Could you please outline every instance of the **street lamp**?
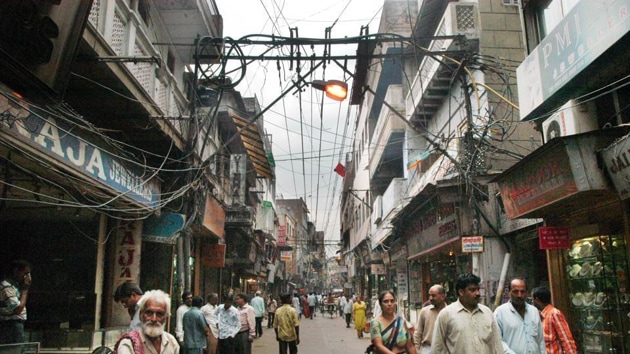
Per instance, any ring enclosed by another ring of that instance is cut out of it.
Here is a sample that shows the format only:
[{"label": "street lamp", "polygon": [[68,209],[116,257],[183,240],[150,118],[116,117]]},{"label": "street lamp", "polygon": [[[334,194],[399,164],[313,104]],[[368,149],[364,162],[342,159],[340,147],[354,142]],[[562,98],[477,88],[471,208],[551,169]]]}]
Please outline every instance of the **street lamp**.
[{"label": "street lamp", "polygon": [[343,101],[347,96],[348,86],[345,82],[338,80],[326,80],[328,81],[320,80],[315,80],[311,83],[313,88],[320,90],[325,92],[327,97],[337,101]]}]

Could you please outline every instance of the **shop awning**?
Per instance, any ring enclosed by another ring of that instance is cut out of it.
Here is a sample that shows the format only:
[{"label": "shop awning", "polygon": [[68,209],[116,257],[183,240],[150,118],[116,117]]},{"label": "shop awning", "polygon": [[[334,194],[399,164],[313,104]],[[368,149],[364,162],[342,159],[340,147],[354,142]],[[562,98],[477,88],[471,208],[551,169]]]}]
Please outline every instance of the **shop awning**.
[{"label": "shop awning", "polygon": [[378,228],[370,237],[370,242],[371,250],[373,250],[379,245],[386,241],[388,237],[392,234],[394,230],[394,226],[392,225],[392,221],[398,214],[403,207],[399,205],[391,210],[385,218],[381,223]]},{"label": "shop awning", "polygon": [[432,247],[424,250],[416,254],[410,256],[406,259],[409,261],[415,260],[424,257],[433,258],[434,255],[439,253],[442,251],[447,252],[451,250],[455,251],[456,248],[458,254],[461,249],[460,236],[456,236]]},{"label": "shop awning", "polygon": [[262,176],[269,179],[274,179],[274,174],[272,167],[273,156],[271,155],[271,151],[267,153],[264,145],[263,134],[256,123],[250,124],[249,120],[233,115],[232,116],[233,120],[241,136],[241,139],[247,151],[249,157],[258,175]]}]

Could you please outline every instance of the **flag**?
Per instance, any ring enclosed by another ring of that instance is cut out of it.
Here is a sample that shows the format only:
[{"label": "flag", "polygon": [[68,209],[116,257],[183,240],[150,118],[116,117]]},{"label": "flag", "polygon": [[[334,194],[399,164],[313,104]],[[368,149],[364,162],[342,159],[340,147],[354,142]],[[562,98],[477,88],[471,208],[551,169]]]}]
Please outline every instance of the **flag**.
[{"label": "flag", "polygon": [[346,170],[344,166],[340,163],[338,163],[334,170],[334,172],[335,172],[341,176],[341,177],[345,177],[346,173]]},{"label": "flag", "polygon": [[422,152],[412,158],[410,158],[408,163],[407,166],[407,170],[410,170],[414,168],[420,164],[429,157],[429,150]]}]

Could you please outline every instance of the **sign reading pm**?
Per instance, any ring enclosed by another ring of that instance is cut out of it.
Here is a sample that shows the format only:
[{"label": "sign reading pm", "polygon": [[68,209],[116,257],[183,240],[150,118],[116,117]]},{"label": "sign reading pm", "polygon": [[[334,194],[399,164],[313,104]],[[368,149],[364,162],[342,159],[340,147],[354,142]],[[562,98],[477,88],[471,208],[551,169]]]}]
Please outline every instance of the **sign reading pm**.
[{"label": "sign reading pm", "polygon": [[484,236],[469,236],[467,237],[462,237],[461,241],[462,243],[462,253],[476,253],[484,251]]}]

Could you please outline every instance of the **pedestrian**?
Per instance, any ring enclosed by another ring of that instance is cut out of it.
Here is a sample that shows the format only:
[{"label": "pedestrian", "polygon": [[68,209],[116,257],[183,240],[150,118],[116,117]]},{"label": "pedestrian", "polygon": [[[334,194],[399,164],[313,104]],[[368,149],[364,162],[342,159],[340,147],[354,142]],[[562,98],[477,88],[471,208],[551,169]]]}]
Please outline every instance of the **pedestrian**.
[{"label": "pedestrian", "polygon": [[191,307],[183,316],[182,320],[184,332],[185,354],[203,354],[207,347],[208,343],[207,339],[209,335],[209,327],[204,315],[200,309],[204,302],[202,297],[197,296],[192,299]]},{"label": "pedestrian", "polygon": [[576,354],[578,353],[575,341],[565,317],[562,312],[551,304],[551,294],[549,288],[543,286],[533,289],[532,294],[533,304],[537,309],[541,311],[542,321],[546,350],[546,354]]},{"label": "pedestrian", "polygon": [[302,310],[301,301],[299,295],[296,293],[295,292],[292,301],[292,305],[296,310],[298,312],[298,316],[301,320],[302,314]]},{"label": "pedestrian", "polygon": [[458,294],[458,300],[446,306],[438,315],[434,326],[431,344],[435,354],[447,353],[452,354],[503,354],[500,333],[493,313],[488,307],[480,303],[480,277],[470,273],[466,273],[458,276],[456,283],[456,290]]},{"label": "pedestrian", "polygon": [[546,352],[542,323],[540,314],[537,308],[525,302],[528,295],[527,285],[524,279],[520,278],[514,278],[510,283],[510,300],[506,303],[501,305],[495,309],[494,313],[500,332],[502,340],[504,352],[508,354],[516,353],[543,354]]},{"label": "pedestrian", "polygon": [[184,341],[183,316],[190,308],[192,301],[193,297],[192,293],[188,291],[184,291],[181,296],[182,300],[182,304],[177,308],[176,313],[176,326],[175,335],[180,344],[180,348],[185,348]]},{"label": "pedestrian", "polygon": [[346,323],[346,328],[350,328],[351,319],[352,317],[353,300],[352,298],[346,302],[346,304],[343,309]]},{"label": "pedestrian", "polygon": [[272,328],[276,309],[277,309],[277,302],[274,298],[272,294],[270,294],[266,304],[267,308],[268,319],[267,328]]},{"label": "pedestrian", "polygon": [[164,330],[165,324],[171,313],[171,301],[170,296],[161,290],[151,290],[144,293],[138,304],[138,309],[139,315],[142,325],[140,329],[136,329],[123,335],[117,342],[114,349],[115,353],[120,354],[178,354],[180,349],[178,342],[174,336]]},{"label": "pedestrian", "polygon": [[265,302],[261,295],[261,291],[256,291],[254,297],[251,301],[251,306],[253,307],[255,314],[255,319],[256,325],[255,329],[257,338],[262,337],[263,334],[262,323],[265,312]]},{"label": "pedestrian", "polygon": [[311,314],[310,308],[308,304],[308,298],[307,294],[305,294],[299,299],[301,299],[301,303],[302,315],[306,318],[311,318]]},{"label": "pedestrian", "polygon": [[247,298],[245,294],[241,293],[236,296],[236,303],[239,309],[239,314],[241,326],[236,338],[237,348],[237,354],[251,354],[251,345],[256,335],[256,326],[254,309],[247,303]]},{"label": "pedestrian", "polygon": [[30,286],[32,281],[31,274],[31,265],[25,260],[15,260],[10,262],[3,278],[0,284],[0,344],[25,343],[24,324],[27,318],[27,312],[26,305]]},{"label": "pedestrian", "polygon": [[224,297],[223,304],[218,306],[215,312],[215,317],[219,333],[218,340],[219,353],[224,354],[237,354],[237,341],[236,337],[241,328],[240,315],[238,310],[233,306],[234,300],[233,296],[228,295]]},{"label": "pedestrian", "polygon": [[355,301],[352,306],[352,315],[357,333],[358,338],[363,338],[363,332],[365,328],[366,320],[366,303],[362,301],[360,296],[358,294]]},{"label": "pedestrian", "polygon": [[379,295],[378,300],[381,309],[381,313],[378,317],[371,321],[370,328],[370,333],[372,344],[378,353],[399,353],[416,354],[416,349],[412,339],[412,335],[408,330],[405,319],[400,316],[396,313],[396,299],[394,294],[391,290],[386,290]]},{"label": "pedestrian", "polygon": [[339,316],[342,318],[344,318],[344,309],[347,303],[347,300],[344,294],[342,294],[339,299],[339,306],[338,310],[339,312]]},{"label": "pedestrian", "polygon": [[289,293],[281,295],[282,306],[276,310],[276,314],[274,318],[273,325],[276,335],[276,339],[279,344],[279,354],[286,354],[288,349],[290,354],[297,354],[297,347],[300,343],[299,332],[299,321],[297,311],[290,306],[291,300],[291,295]]},{"label": "pedestrian", "polygon": [[129,329],[130,331],[142,328],[142,322],[139,317],[138,304],[139,301],[143,295],[143,292],[137,284],[129,282],[124,282],[115,289],[114,296],[114,301],[121,304],[127,311],[131,318]]},{"label": "pedestrian", "polygon": [[312,292],[311,292],[307,299],[310,316],[306,316],[308,317],[312,320],[315,315],[315,312],[317,303],[317,299],[316,295]]},{"label": "pedestrian", "polygon": [[433,334],[433,330],[435,322],[440,311],[446,307],[446,294],[442,285],[436,284],[429,289],[429,305],[422,308],[418,315],[418,319],[414,335],[414,341],[418,354],[432,354],[432,349],[431,342]]},{"label": "pedestrian", "polygon": [[207,303],[200,309],[203,313],[210,330],[208,338],[208,347],[207,354],[217,354],[218,342],[218,328],[215,314],[218,307],[217,305],[218,301],[218,294],[212,292],[206,299]]}]

